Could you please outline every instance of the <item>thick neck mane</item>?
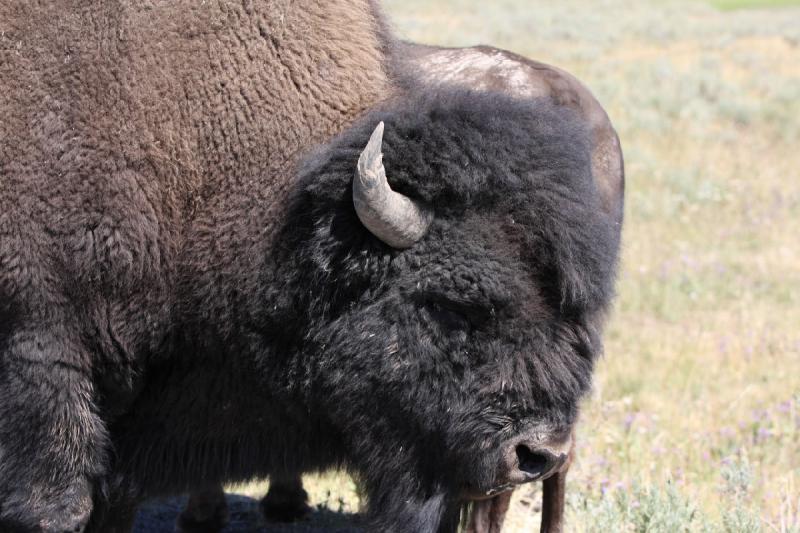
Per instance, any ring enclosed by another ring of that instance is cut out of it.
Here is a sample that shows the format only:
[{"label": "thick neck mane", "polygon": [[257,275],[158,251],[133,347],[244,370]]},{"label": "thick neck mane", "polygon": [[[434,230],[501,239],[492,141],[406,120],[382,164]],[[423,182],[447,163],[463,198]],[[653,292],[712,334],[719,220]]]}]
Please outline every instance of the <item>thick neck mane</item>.
[{"label": "thick neck mane", "polygon": [[[0,169],[13,162],[1,176],[8,196],[0,192],[0,209],[15,219],[25,216],[57,223],[61,241],[48,250],[66,249],[64,261],[80,280],[94,276],[110,280],[103,297],[134,301],[130,290],[139,291],[161,309],[202,309],[201,321],[245,306],[241,299],[256,286],[255,272],[284,213],[286,194],[291,188],[296,160],[305,152],[347,127],[355,118],[391,92],[385,54],[388,40],[377,6],[370,0],[282,0],[198,2],[194,0],[91,2],[68,0],[61,2],[0,2],[3,38],[0,42]],[[110,250],[86,247],[87,236],[115,233],[115,238],[97,241]],[[55,220],[40,190],[66,206]],[[143,266],[131,270],[130,255]],[[76,249],[86,252],[86,265]],[[161,328],[149,328],[157,338]]]},{"label": "thick neck mane", "polygon": [[[47,101],[55,114],[48,123],[54,135],[69,128],[72,138],[42,143],[41,133],[29,143],[45,148],[57,144],[60,154],[79,147],[102,155],[111,170],[156,171],[166,209],[176,218],[193,215],[222,191],[258,196],[269,199],[299,154],[333,135],[389,91],[384,61],[383,24],[376,6],[368,0],[222,2],[147,2],[127,1],[108,3],[59,2],[45,5],[25,2],[5,4],[0,9],[6,43],[14,43],[14,50],[0,48],[4,87],[12,90],[7,101],[0,100],[0,110],[12,105],[14,112],[2,113],[11,131],[26,131],[31,116]],[[22,144],[17,154],[11,145],[8,158],[38,166],[49,156]]]}]

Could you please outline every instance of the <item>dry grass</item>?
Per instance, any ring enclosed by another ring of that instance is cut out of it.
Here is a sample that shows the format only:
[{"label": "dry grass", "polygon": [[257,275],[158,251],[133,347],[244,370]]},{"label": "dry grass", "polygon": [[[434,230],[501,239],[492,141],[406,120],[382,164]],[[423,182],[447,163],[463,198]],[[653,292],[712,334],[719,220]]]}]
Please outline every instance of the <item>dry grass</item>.
[{"label": "dry grass", "polygon": [[[566,68],[584,80],[606,106],[620,133],[626,155],[628,182],[624,251],[617,306],[608,328],[606,356],[597,370],[595,395],[586,402],[580,433],[579,458],[570,479],[569,531],[800,531],[800,8],[722,11],[700,2],[660,1],[630,3],[620,0],[547,2],[455,0],[451,1],[389,0],[385,4],[400,33],[413,40],[448,45],[491,43]],[[351,510],[358,504],[354,485],[344,476],[307,479],[314,501]],[[507,531],[536,530],[538,497],[531,488],[518,494]]]}]

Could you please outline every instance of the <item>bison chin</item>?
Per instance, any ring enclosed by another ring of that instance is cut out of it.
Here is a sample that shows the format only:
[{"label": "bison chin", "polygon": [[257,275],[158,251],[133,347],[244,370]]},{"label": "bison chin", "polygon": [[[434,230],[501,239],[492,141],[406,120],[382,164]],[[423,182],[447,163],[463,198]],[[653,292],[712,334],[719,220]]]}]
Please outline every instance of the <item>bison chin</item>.
[{"label": "bison chin", "polygon": [[[500,446],[484,453],[467,455],[458,453],[443,453],[434,442],[420,442],[410,447],[398,447],[393,457],[386,457],[387,449],[369,451],[362,441],[363,462],[358,469],[360,479],[367,493],[367,507],[371,530],[394,532],[456,532],[459,525],[466,526],[475,509],[485,509],[484,501],[499,497],[499,502],[507,502],[513,489],[522,484],[546,479],[561,469],[567,460],[572,445],[570,431],[556,430],[539,426],[505,440]],[[489,516],[502,524],[502,512],[497,517]]]}]

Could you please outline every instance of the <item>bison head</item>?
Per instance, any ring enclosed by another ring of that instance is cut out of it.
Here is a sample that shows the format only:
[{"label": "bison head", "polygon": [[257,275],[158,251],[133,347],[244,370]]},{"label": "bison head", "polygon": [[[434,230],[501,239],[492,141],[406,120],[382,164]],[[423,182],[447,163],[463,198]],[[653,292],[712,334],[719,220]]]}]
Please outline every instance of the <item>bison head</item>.
[{"label": "bison head", "polygon": [[278,307],[285,328],[296,331],[307,402],[330,433],[331,446],[341,446],[341,459],[365,481],[371,514],[386,530],[432,531],[457,521],[461,504],[548,476],[564,461],[580,398],[589,390],[593,364],[601,349],[598,328],[611,297],[619,237],[618,226],[603,212],[590,167],[590,148],[583,126],[570,112],[541,101],[517,101],[499,95],[449,92],[432,94],[392,104],[360,122],[308,160],[302,170],[302,188],[289,212],[287,253],[281,257],[282,271],[293,296]]}]

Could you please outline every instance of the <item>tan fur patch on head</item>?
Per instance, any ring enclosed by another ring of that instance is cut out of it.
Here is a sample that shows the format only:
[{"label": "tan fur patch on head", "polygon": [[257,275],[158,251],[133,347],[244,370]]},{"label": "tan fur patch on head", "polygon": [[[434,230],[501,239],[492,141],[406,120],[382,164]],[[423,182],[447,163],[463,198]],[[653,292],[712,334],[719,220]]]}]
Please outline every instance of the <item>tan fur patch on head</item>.
[{"label": "tan fur patch on head", "polygon": [[459,84],[478,90],[498,90],[522,97],[534,97],[548,94],[547,87],[536,78],[530,76],[525,65],[511,59],[500,50],[486,51],[482,49],[469,48],[439,51],[424,58],[422,62],[430,81]]}]

